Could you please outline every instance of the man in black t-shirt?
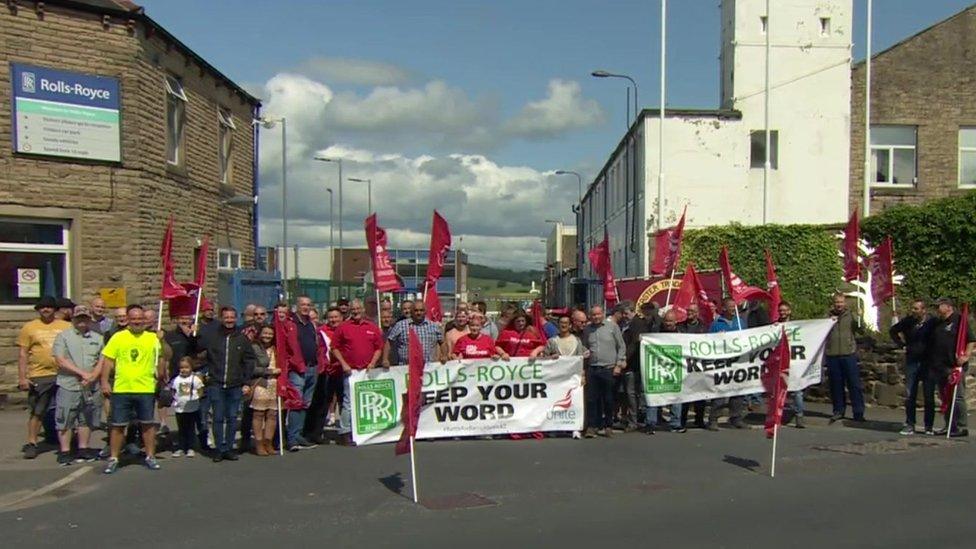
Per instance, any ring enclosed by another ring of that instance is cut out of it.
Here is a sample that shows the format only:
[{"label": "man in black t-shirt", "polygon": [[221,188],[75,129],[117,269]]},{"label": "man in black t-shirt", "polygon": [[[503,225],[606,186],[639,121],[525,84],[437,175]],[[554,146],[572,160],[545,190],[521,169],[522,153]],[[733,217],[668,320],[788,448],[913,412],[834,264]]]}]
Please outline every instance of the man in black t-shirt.
[{"label": "man in black t-shirt", "polygon": [[[955,356],[961,316],[955,309],[954,302],[948,298],[939,298],[937,302],[939,316],[929,332],[926,348],[926,364],[938,387],[941,394],[945,394],[951,376],[954,370],[959,372],[959,382],[957,386],[954,412],[951,405],[947,406],[945,414],[946,427],[934,434],[945,434],[949,432],[951,436],[968,436],[965,380],[968,368],[968,361],[976,345],[976,336],[971,325],[967,331],[966,338],[967,344],[964,355],[960,357]],[[953,418],[951,426],[949,420],[950,412]],[[950,393],[946,398],[952,398]]]}]

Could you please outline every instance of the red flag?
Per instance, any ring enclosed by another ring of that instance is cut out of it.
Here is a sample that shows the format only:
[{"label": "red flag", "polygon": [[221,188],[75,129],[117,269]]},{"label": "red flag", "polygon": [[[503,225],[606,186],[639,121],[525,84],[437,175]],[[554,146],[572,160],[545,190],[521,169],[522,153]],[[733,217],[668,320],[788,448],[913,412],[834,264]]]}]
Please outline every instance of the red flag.
[{"label": "red flag", "polygon": [[616,284],[613,271],[610,252],[609,237],[605,227],[605,235],[603,241],[589,251],[588,256],[590,262],[595,272],[601,277],[604,288],[604,298],[608,307],[614,306],[618,301]]},{"label": "red flag", "polygon": [[172,258],[172,252],[174,221],[171,215],[161,246],[160,254],[162,265],[161,299],[166,300],[181,296],[187,296],[185,289],[176,281],[173,269]]},{"label": "red flag", "polygon": [[889,235],[885,240],[866,261],[866,266],[872,276],[871,285],[872,296],[876,306],[891,298],[894,294],[893,271],[893,244]]},{"label": "red flag", "polygon": [[[968,346],[968,331],[969,310],[968,303],[962,305],[960,313],[959,323],[956,343],[955,356],[958,359],[966,356],[966,350]],[[940,407],[942,413],[946,413],[952,400],[954,389],[959,382],[962,374],[961,368],[954,366],[951,371],[947,382],[944,386],[940,393],[941,406]]]},{"label": "red flag", "polygon": [[843,261],[844,279],[849,282],[858,279],[860,275],[860,264],[858,260],[859,254],[858,250],[859,230],[859,221],[857,208],[855,208],[844,230],[843,251]]},{"label": "red flag", "polygon": [[425,361],[422,345],[415,331],[409,328],[408,344],[409,348],[408,352],[409,360],[408,387],[404,409],[402,416],[404,427],[400,438],[395,447],[395,455],[401,455],[410,451],[410,439],[416,436],[422,402],[421,393]]},{"label": "red flag", "polygon": [[681,252],[686,211],[686,207],[677,225],[673,227],[666,228],[658,232],[655,237],[655,255],[651,270],[651,274],[669,275],[674,271],[678,263]]},{"label": "red flag", "polygon": [[778,343],[764,363],[761,376],[766,395],[766,411],[765,430],[767,438],[773,438],[775,426],[781,424],[783,409],[787,395],[790,363],[790,348],[784,326]]},{"label": "red flag", "polygon": [[436,284],[442,274],[446,259],[446,255],[450,247],[452,238],[449,226],[445,219],[435,210],[433,214],[428,266],[425,282],[425,291],[424,298],[427,318],[438,323],[444,318],[436,288]]},{"label": "red flag", "polygon": [[206,235],[200,248],[197,260],[197,266],[195,282],[196,286],[201,289],[205,287],[208,259],[209,235]]},{"label": "red flag", "polygon": [[543,308],[540,300],[536,298],[533,302],[531,309],[533,324],[540,337],[545,338],[545,321]]},{"label": "red flag", "polygon": [[277,396],[281,397],[282,408],[289,410],[299,410],[305,408],[301,393],[291,383],[288,376],[291,361],[289,355],[291,351],[288,344],[288,334],[284,323],[275,313],[274,317],[275,341],[275,363],[280,372],[277,378]]},{"label": "red flag", "polygon": [[390,261],[387,249],[387,238],[385,230],[377,224],[376,214],[372,213],[365,221],[365,229],[368,248],[370,252],[374,283],[377,290],[382,292],[391,291],[397,291],[402,289],[393,267]]},{"label": "red flag", "polygon": [[766,267],[767,289],[770,296],[769,311],[770,322],[776,323],[779,319],[779,307],[782,302],[781,290],[779,286],[775,268],[772,259],[770,250],[765,249]]},{"label": "red flag", "polygon": [[724,281],[728,292],[731,298],[735,300],[736,306],[746,301],[756,299],[773,300],[769,293],[759,288],[746,285],[742,279],[732,271],[729,259],[727,248],[723,246],[720,253],[719,261],[723,274]]},{"label": "red flag", "polygon": [[678,321],[683,323],[687,318],[687,309],[692,304],[697,304],[699,308],[699,316],[704,325],[709,326],[714,319],[716,312],[713,305],[700,281],[693,264],[688,263],[686,270],[671,308],[676,312]]}]

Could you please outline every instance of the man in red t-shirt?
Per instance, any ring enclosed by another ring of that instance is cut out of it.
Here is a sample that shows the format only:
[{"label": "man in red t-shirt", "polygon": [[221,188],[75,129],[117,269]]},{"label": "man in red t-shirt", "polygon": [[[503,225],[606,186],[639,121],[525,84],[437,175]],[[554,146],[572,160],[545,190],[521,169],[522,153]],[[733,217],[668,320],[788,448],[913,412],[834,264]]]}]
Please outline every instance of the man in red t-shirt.
[{"label": "man in red t-shirt", "polygon": [[327,310],[325,314],[325,322],[317,328],[318,344],[317,379],[309,412],[306,417],[305,430],[305,437],[310,441],[317,444],[323,444],[322,434],[327,422],[327,417],[332,409],[333,398],[341,402],[343,391],[343,377],[342,368],[338,361],[331,351],[333,346],[336,331],[343,321],[341,312],[336,306]]},{"label": "man in red t-shirt", "polygon": [[350,319],[338,326],[334,333],[332,344],[332,353],[341,367],[344,378],[339,433],[347,444],[351,442],[351,389],[349,383],[349,376],[353,370],[371,369],[376,366],[381,356],[384,345],[382,331],[378,326],[364,317],[364,308],[362,302],[357,299],[350,302]]},{"label": "man in red t-shirt", "polygon": [[457,339],[451,353],[451,357],[455,359],[480,359],[491,358],[495,359],[503,355],[503,351],[497,348],[494,341],[490,336],[480,333],[484,322],[484,317],[479,313],[472,313],[469,318],[467,329],[469,332]]}]

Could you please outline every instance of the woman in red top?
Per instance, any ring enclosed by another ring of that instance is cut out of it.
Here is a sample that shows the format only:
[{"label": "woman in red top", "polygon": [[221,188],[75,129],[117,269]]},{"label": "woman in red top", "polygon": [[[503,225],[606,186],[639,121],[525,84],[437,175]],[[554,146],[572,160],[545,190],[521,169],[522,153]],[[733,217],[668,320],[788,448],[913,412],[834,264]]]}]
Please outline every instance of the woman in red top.
[{"label": "woman in red top", "polygon": [[480,314],[475,313],[468,318],[467,333],[457,339],[451,351],[451,359],[497,359],[503,356],[507,357],[502,350],[497,347],[493,339],[488,335],[481,333],[483,319]]},{"label": "woman in red top", "polygon": [[544,350],[546,341],[543,335],[539,334],[531,324],[529,317],[523,310],[517,310],[508,325],[499,335],[497,342],[498,347],[511,357],[536,357]]}]

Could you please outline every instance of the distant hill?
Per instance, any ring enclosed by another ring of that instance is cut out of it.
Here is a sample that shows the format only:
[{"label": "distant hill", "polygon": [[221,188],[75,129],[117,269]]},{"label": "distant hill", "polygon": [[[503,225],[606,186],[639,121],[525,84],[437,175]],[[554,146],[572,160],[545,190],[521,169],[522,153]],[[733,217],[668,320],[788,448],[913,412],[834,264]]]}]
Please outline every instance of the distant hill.
[{"label": "distant hill", "polygon": [[532,280],[536,282],[537,288],[545,277],[543,271],[517,271],[509,269],[498,268],[474,264],[468,264],[468,276],[471,278],[502,281],[512,283],[519,286],[530,287]]}]

